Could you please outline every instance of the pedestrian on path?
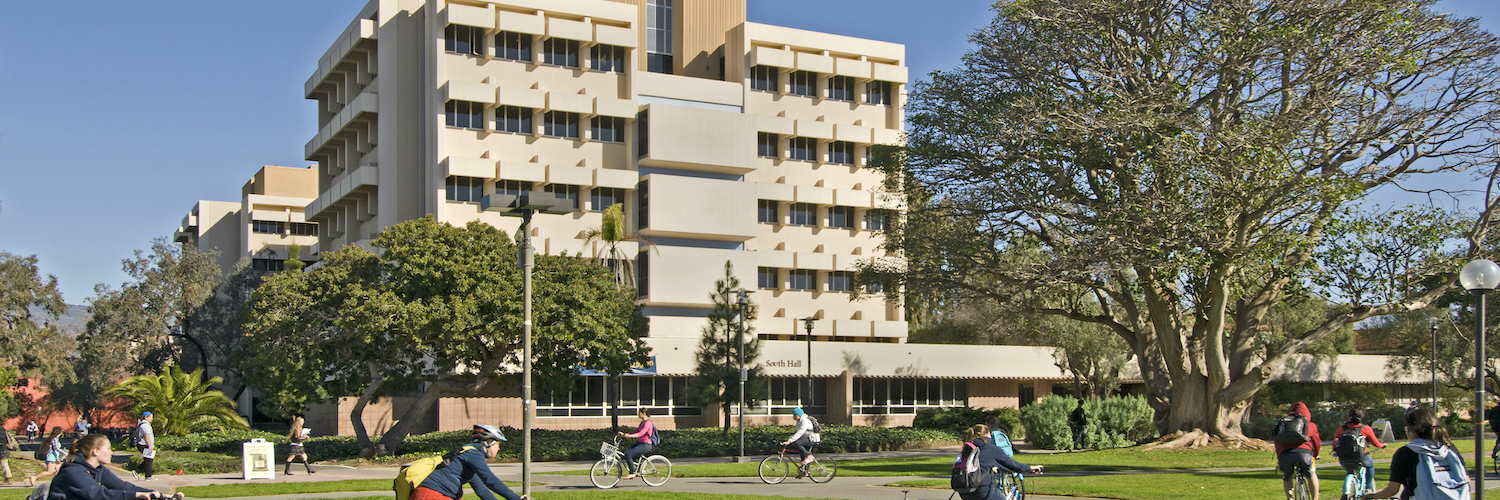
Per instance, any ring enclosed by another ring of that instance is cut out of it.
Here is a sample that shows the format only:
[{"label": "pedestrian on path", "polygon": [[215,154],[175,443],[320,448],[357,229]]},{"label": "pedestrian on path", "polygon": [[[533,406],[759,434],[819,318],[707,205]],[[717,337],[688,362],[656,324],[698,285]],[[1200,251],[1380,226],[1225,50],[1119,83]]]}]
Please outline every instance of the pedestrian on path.
[{"label": "pedestrian on path", "polygon": [[[105,464],[109,463],[112,456],[109,439],[101,434],[89,434],[76,439],[72,445],[66,462],[50,486],[47,500],[144,500],[167,497],[165,494],[125,482],[114,475]],[[175,498],[181,500],[180,495]]]},{"label": "pedestrian on path", "polygon": [[1085,443],[1087,420],[1087,416],[1084,407],[1084,401],[1079,399],[1076,407],[1069,416],[1069,423],[1073,431],[1073,444],[1072,449],[1077,450],[1084,449]]},{"label": "pedestrian on path", "polygon": [[12,481],[12,472],[8,460],[12,452],[20,449],[20,445],[8,429],[4,429],[4,434],[3,441],[0,441],[0,471],[3,471],[5,484],[10,484]]},{"label": "pedestrian on path", "polygon": [[310,461],[303,445],[310,435],[310,430],[303,427],[304,420],[302,416],[294,416],[292,422],[291,428],[288,435],[289,447],[289,455],[286,460],[286,464],[284,472],[285,475],[292,475],[291,468],[294,459],[300,456],[308,474],[314,473],[310,466]]},{"label": "pedestrian on path", "polygon": [[133,444],[141,453],[142,459],[133,474],[140,476],[143,480],[152,481],[154,460],[157,451],[155,446],[154,431],[151,424],[155,416],[149,411],[144,411],[133,433]]},{"label": "pedestrian on path", "polygon": [[57,473],[61,462],[65,454],[65,450],[61,444],[60,439],[63,433],[63,428],[55,425],[47,441],[43,446],[47,446],[48,450],[45,454],[45,466],[44,470],[32,476],[28,477],[27,482],[29,487],[34,487],[37,479],[41,477]]},{"label": "pedestrian on path", "polygon": [[34,420],[30,420],[24,429],[27,434],[27,439],[34,442],[36,439],[37,435],[40,431],[40,428]]}]

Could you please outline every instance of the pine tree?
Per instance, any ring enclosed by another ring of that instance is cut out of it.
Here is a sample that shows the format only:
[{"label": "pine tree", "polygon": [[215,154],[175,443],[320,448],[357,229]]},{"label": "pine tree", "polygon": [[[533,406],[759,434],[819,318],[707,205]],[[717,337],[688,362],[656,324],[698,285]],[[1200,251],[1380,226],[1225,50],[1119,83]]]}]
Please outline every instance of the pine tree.
[{"label": "pine tree", "polygon": [[[725,278],[717,281],[713,295],[714,307],[710,313],[696,354],[697,368],[689,383],[689,394],[694,403],[702,406],[719,405],[723,415],[723,432],[727,436],[731,423],[731,409],[739,400],[739,359],[737,351],[739,342],[735,335],[739,330],[737,294],[741,282],[733,275],[732,263],[725,261]],[[764,398],[766,389],[762,369],[756,360],[759,356],[759,342],[753,330],[753,322],[757,316],[757,306],[752,302],[746,306],[744,320],[745,328],[744,359],[748,374],[745,389],[745,403],[753,408],[756,402]]]}]

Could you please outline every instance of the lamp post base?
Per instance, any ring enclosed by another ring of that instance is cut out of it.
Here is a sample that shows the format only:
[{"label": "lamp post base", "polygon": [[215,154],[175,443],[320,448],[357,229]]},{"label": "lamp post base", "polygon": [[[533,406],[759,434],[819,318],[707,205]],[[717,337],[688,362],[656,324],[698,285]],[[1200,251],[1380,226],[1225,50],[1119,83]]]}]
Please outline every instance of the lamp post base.
[{"label": "lamp post base", "polygon": [[749,463],[754,461],[754,457],[746,456],[731,456],[731,463]]}]

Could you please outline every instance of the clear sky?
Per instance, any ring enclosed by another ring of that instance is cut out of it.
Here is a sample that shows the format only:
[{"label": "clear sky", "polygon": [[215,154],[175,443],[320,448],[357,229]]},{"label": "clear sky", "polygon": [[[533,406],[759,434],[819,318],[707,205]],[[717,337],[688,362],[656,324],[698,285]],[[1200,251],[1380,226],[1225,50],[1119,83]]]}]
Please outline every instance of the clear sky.
[{"label": "clear sky", "polygon": [[[365,4],[365,0],[146,1],[10,1],[0,17],[0,250],[39,257],[42,272],[57,276],[67,303],[85,304],[97,282],[116,287],[126,279],[119,262],[157,237],[170,236],[197,200],[239,201],[239,189],[261,165],[307,166],[302,147],[316,132],[314,103],[302,98],[303,84],[316,67],[316,61]],[[993,17],[986,2],[950,0],[922,2],[882,0],[749,0],[749,21],[906,44],[912,79],[953,67],[968,48],[968,35]],[[1487,30],[1500,33],[1500,2],[1489,0],[1445,0],[1442,9],[1481,19]]]}]

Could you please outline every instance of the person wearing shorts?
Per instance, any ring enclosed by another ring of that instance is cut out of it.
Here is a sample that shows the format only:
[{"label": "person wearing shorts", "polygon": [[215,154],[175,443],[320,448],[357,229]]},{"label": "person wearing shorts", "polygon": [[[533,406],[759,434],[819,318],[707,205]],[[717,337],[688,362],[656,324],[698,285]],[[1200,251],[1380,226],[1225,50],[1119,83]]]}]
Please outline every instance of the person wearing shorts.
[{"label": "person wearing shorts", "polygon": [[1303,402],[1298,402],[1293,405],[1291,414],[1295,413],[1302,416],[1307,422],[1307,441],[1299,445],[1275,445],[1278,468],[1283,474],[1283,489],[1289,499],[1294,484],[1293,477],[1293,472],[1303,472],[1311,479],[1309,484],[1313,500],[1319,500],[1319,488],[1318,477],[1315,472],[1314,463],[1319,454],[1321,446],[1321,440],[1316,424],[1312,421],[1310,412]]}]

